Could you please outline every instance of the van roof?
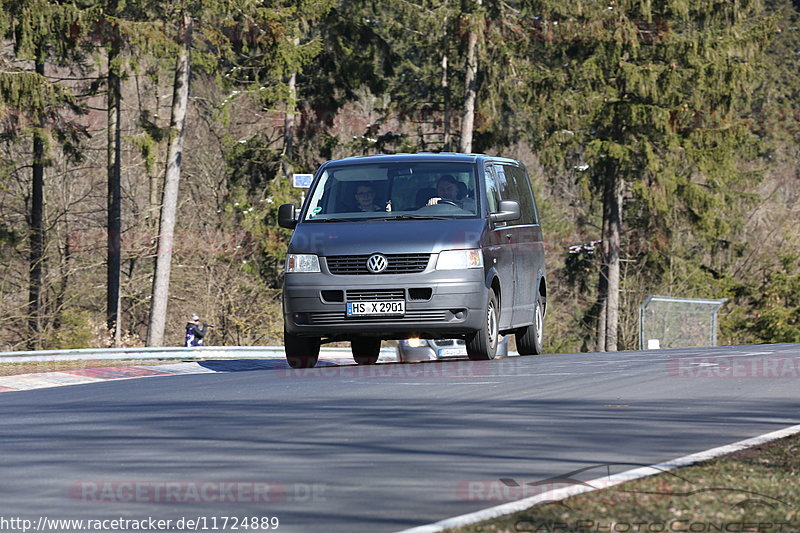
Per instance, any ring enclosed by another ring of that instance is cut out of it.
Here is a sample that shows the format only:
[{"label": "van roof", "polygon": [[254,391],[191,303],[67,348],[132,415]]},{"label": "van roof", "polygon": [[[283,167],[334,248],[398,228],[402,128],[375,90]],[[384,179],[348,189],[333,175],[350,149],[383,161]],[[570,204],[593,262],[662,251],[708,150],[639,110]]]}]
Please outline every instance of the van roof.
[{"label": "van roof", "polygon": [[440,161],[463,162],[472,163],[480,161],[496,161],[517,164],[516,160],[506,158],[490,156],[483,154],[469,154],[450,152],[440,152],[438,153],[428,152],[414,153],[385,154],[362,156],[353,156],[337,160],[329,161],[327,164],[331,165],[359,163],[391,163],[415,161],[417,162],[432,161]]}]

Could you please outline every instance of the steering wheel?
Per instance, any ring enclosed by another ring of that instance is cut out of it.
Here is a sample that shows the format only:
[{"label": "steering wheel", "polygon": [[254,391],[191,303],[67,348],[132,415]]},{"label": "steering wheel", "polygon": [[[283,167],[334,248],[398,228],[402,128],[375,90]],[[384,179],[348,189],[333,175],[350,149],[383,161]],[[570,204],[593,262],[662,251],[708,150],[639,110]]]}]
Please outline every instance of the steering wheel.
[{"label": "steering wheel", "polygon": [[451,205],[456,207],[460,207],[456,202],[448,199],[440,198],[437,203],[437,205],[446,204]]}]

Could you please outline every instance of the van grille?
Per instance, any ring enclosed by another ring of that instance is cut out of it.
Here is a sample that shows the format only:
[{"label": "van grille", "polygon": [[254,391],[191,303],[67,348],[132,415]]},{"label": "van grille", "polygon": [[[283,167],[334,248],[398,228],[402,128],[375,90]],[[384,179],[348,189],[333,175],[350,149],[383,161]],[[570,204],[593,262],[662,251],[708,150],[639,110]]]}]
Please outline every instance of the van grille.
[{"label": "van grille", "polygon": [[405,300],[405,291],[402,289],[379,289],[357,290],[346,290],[347,301],[382,301]]},{"label": "van grille", "polygon": [[[427,266],[430,258],[430,254],[385,254],[388,261],[388,267],[380,274],[394,274],[417,273],[423,272]],[[328,268],[332,274],[343,275],[351,275],[374,274],[367,269],[366,264],[368,259],[372,254],[367,255],[330,256],[326,257]]]}]

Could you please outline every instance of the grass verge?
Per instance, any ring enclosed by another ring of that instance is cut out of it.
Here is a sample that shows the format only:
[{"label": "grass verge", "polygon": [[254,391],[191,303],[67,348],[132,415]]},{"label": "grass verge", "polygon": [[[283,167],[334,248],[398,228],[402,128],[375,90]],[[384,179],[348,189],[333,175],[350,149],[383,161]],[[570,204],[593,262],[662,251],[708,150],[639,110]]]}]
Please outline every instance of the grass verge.
[{"label": "grass verge", "polygon": [[448,533],[523,532],[550,533],[751,533],[800,533],[800,434],[744,450],[706,462],[618,485],[614,487],[574,496],[561,501],[536,506],[522,512],[460,528],[448,529]]}]

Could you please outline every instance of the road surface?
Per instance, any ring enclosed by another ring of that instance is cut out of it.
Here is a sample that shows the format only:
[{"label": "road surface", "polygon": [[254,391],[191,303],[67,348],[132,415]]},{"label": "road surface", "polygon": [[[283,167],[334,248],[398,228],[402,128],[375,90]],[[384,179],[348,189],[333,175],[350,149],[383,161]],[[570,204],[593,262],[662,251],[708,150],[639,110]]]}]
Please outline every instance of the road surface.
[{"label": "road surface", "polygon": [[0,394],[0,518],[28,519],[43,529],[51,519],[162,520],[165,526],[212,531],[246,518],[264,532],[278,519],[283,532],[390,532],[447,518],[524,496],[498,481],[503,478],[523,483],[558,476],[588,466],[612,463],[615,471],[631,468],[622,463],[653,464],[797,424],[800,420],[800,345],[764,345],[705,349],[513,357],[482,363],[463,361],[291,370],[280,360],[267,369],[241,362],[208,361],[215,373],[126,380]]}]

